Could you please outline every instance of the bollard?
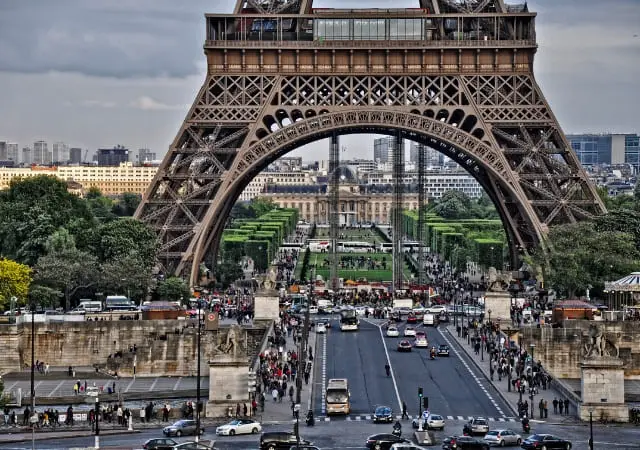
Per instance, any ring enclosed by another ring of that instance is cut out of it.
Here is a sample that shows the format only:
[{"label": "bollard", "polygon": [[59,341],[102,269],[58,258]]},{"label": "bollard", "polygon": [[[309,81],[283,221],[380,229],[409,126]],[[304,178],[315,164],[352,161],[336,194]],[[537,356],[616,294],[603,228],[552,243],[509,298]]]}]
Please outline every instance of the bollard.
[{"label": "bollard", "polygon": [[133,425],[132,415],[130,415],[128,421],[128,431],[133,431],[133,428],[132,423]]}]

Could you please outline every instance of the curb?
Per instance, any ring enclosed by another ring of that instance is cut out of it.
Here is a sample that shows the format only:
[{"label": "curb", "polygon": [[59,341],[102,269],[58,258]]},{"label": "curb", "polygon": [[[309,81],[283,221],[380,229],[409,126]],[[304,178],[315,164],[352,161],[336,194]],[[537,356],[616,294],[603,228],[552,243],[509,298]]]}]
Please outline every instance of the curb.
[{"label": "curb", "polygon": [[462,350],[472,362],[486,380],[497,393],[508,408],[513,412],[515,417],[519,417],[518,413],[515,408],[506,397],[501,390],[496,387],[484,370],[479,364],[466,349],[457,339],[450,330],[448,326],[445,329],[449,335],[451,335],[455,342]]},{"label": "curb", "polygon": [[[88,431],[79,432],[67,432],[70,434],[64,435],[55,435],[51,436],[50,433],[35,433],[34,438],[35,441],[51,440],[66,439],[70,439],[84,437],[91,437],[95,435],[90,431]],[[0,439],[0,445],[14,443],[19,443],[31,440],[31,433],[22,433],[14,437],[10,437],[6,439]],[[109,433],[101,431],[100,436],[135,434],[139,433],[144,430],[136,430],[130,431],[125,429],[123,430]]]}]

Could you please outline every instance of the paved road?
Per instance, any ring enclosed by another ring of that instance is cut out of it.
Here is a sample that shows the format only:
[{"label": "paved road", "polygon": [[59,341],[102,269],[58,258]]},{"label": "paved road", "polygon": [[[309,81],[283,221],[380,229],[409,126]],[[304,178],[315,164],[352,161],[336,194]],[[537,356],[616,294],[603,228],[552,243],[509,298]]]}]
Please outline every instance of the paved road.
[{"label": "paved road", "polygon": [[[390,425],[374,425],[369,422],[343,421],[319,422],[315,427],[311,428],[301,425],[301,436],[312,441],[323,450],[363,449],[366,437],[372,434],[389,431]],[[594,432],[595,448],[613,450],[640,449],[638,441],[638,429],[631,427],[595,427]],[[583,425],[562,426],[543,424],[533,424],[534,432],[555,434],[570,439],[575,450],[587,450],[588,427]],[[101,437],[101,448],[124,449],[139,449],[147,439],[161,436],[161,430],[146,430],[132,435],[108,436]],[[215,439],[217,449],[223,450],[238,449],[246,450],[258,448],[258,436],[215,437],[207,430],[203,439]],[[89,432],[80,437],[42,441],[36,441],[35,449],[63,449],[93,447],[94,439]],[[11,449],[21,450],[31,448],[30,436],[24,436],[25,440],[20,443],[0,444],[0,449],[6,450]],[[435,432],[438,440],[451,433],[458,433],[462,426],[462,421],[447,422],[447,433]],[[291,430],[293,425],[283,425],[265,426],[265,431]],[[406,429],[404,434],[408,437],[409,433]],[[518,427],[514,426],[513,430],[518,431]],[[176,440],[181,441],[188,440],[183,438]]]},{"label": "paved road", "polygon": [[[429,407],[432,412],[441,414],[451,419],[464,420],[471,416],[484,416],[495,422],[515,421],[499,396],[483,383],[480,373],[463,352],[452,351],[450,357],[430,360],[427,349],[414,349],[409,353],[400,353],[396,351],[397,344],[402,338],[385,338],[378,325],[383,321],[362,319],[359,332],[339,332],[337,321],[318,345],[318,360],[316,376],[314,409],[319,417],[324,416],[322,392],[327,379],[345,377],[349,379],[351,395],[352,411],[347,420],[369,420],[376,405],[390,405],[396,414],[400,416],[402,400],[407,403],[409,416],[419,415],[418,387],[423,387],[425,396],[429,397]],[[445,337],[434,327],[418,328],[425,329],[430,345],[447,344]],[[388,357],[394,376],[388,378],[383,370]],[[331,420],[345,420],[339,416],[332,416]],[[401,335],[407,324],[400,324]],[[323,347],[326,338],[326,355]]]}]

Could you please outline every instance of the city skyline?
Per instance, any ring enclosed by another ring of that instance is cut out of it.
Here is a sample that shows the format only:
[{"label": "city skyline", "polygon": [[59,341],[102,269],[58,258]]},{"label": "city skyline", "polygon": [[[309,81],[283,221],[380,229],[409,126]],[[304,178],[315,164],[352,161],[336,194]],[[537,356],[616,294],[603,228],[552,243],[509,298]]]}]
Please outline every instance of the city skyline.
[{"label": "city skyline", "polygon": [[[41,0],[26,2],[7,0],[0,5],[0,82],[2,98],[0,113],[4,119],[0,139],[18,143],[21,149],[41,139],[51,143],[62,141],[73,147],[88,148],[92,151],[121,143],[130,149],[149,148],[160,157],[164,155],[204,78],[205,64],[202,48],[204,37],[204,13],[231,13],[236,0],[195,0],[186,5],[176,5],[167,0],[146,0],[114,3],[98,0],[60,0],[55,7]],[[566,133],[636,133],[640,124],[635,107],[639,103],[640,55],[640,4],[633,0],[621,0],[614,3],[564,1],[559,4],[547,0],[529,1],[530,9],[539,13],[537,32],[540,45],[535,68],[538,81]],[[349,157],[372,157],[374,137],[349,136],[342,139]],[[386,3],[378,0],[356,1],[315,0],[315,7],[385,7]],[[308,160],[317,149],[328,153],[328,144],[321,142],[291,152]],[[395,7],[416,7],[417,1],[402,0]],[[35,25],[24,28],[26,21]]]}]

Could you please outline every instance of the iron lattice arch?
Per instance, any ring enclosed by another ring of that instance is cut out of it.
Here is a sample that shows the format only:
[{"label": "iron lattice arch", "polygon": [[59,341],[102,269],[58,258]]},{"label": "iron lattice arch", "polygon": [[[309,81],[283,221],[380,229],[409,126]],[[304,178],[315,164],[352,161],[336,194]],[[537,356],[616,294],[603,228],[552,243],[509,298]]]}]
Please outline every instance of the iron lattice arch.
[{"label": "iron lattice arch", "polygon": [[[232,206],[251,179],[275,159],[300,146],[339,133],[394,133],[400,130],[405,137],[439,150],[457,162],[476,178],[495,203],[508,235],[512,261],[516,263],[520,253],[539,244],[550,226],[588,219],[604,212],[604,207],[568,142],[536,82],[532,73],[520,70],[485,73],[449,73],[441,67],[434,73],[378,74],[368,70],[306,74],[282,72],[258,74],[211,70],[135,215],[157,231],[161,244],[160,261],[166,272],[189,276],[192,284],[197,284],[199,263],[216,254],[221,234]],[[261,2],[262,7],[277,7],[280,2]],[[305,7],[308,1],[289,3]]]}]

